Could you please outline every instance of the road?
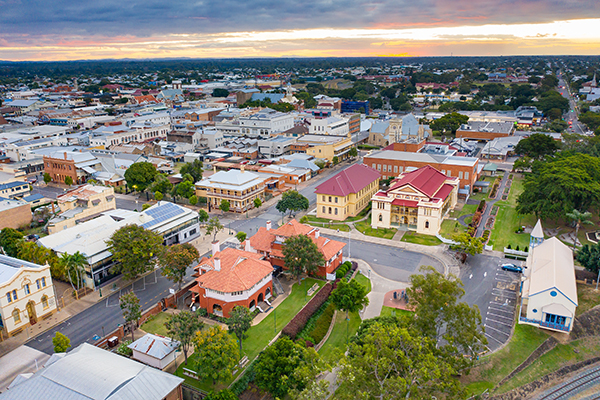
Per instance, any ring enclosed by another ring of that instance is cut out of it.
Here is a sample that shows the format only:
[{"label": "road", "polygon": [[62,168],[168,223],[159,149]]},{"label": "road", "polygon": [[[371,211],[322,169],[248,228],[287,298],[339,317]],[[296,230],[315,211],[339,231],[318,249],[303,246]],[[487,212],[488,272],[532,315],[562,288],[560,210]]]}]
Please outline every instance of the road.
[{"label": "road", "polygon": [[[61,332],[71,339],[71,349],[85,342],[92,344],[95,343],[94,336],[104,336],[117,328],[119,324],[123,324],[124,320],[119,305],[119,296],[131,290],[131,285],[129,287],[111,294],[106,293],[107,298],[40,335],[30,340],[25,345],[51,355],[53,351],[52,339],[56,332]],[[163,298],[169,295],[169,288],[175,288],[173,284],[160,274],[160,271],[156,271],[156,275],[151,274],[134,282],[133,289],[139,299],[143,310],[153,306]],[[186,283],[192,280],[193,270],[189,270],[185,279]],[[102,291],[109,292],[111,287],[104,287]]]},{"label": "road", "polygon": [[570,133],[585,134],[587,130],[586,126],[578,121],[578,110],[576,101],[572,95],[571,90],[567,82],[563,79],[561,74],[559,78],[559,87],[558,89],[562,96],[569,100],[570,109],[565,113],[564,118],[567,123],[572,122],[572,126],[568,130]]}]

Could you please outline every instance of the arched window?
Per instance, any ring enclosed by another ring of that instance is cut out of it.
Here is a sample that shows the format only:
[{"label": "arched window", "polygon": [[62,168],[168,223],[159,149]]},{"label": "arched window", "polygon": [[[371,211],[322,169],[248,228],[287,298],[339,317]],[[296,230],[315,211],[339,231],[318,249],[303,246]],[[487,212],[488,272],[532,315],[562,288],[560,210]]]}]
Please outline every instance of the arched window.
[{"label": "arched window", "polygon": [[330,206],[328,209],[328,213],[331,214],[332,212],[332,210]]},{"label": "arched window", "polygon": [[381,223],[382,221],[382,216],[380,213],[378,218]]},{"label": "arched window", "polygon": [[426,221],[425,224],[425,228],[429,228],[429,221]]},{"label": "arched window", "polygon": [[12,314],[14,321],[15,324],[17,324],[21,322],[20,313],[19,309],[14,309],[16,310],[13,310]]},{"label": "arched window", "polygon": [[43,297],[42,295],[41,302],[44,309],[48,308],[48,298],[45,294]]}]

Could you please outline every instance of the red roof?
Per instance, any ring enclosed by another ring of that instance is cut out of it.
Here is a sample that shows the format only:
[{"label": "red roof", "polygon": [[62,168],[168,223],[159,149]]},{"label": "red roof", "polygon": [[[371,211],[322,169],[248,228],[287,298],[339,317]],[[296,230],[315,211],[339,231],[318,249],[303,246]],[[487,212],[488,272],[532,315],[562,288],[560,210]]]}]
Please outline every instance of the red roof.
[{"label": "red roof", "polygon": [[433,197],[437,198],[444,199],[451,193],[454,187],[453,185],[448,184],[444,184]]},{"label": "red roof", "polygon": [[392,205],[410,207],[417,207],[418,205],[418,201],[401,199],[395,199],[392,201]]},{"label": "red roof", "polygon": [[342,171],[333,177],[316,187],[315,193],[320,194],[324,194],[338,196],[346,196],[351,193],[356,193],[375,181],[380,178],[381,174],[376,170],[364,164],[355,164],[350,167]]},{"label": "red roof", "polygon": [[406,185],[409,185],[421,192],[430,197],[434,197],[434,195],[446,181],[447,177],[429,164],[414,171],[404,174],[400,179],[396,180],[394,184],[389,190],[393,190]]}]

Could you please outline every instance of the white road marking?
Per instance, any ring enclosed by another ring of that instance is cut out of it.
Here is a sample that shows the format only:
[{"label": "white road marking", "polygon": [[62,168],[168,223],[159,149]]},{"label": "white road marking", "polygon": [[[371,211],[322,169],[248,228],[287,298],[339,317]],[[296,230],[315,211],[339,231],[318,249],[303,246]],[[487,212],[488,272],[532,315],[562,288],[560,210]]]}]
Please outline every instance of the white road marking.
[{"label": "white road marking", "polygon": [[486,318],[486,321],[494,322],[495,323],[512,328],[512,324],[508,324],[504,322],[499,321],[488,318]]},{"label": "white road marking", "polygon": [[502,342],[489,334],[486,332],[485,331],[485,336],[486,336],[494,340],[500,344],[503,344],[503,342]]},{"label": "white road marking", "polygon": [[490,315],[495,317],[502,318],[506,319],[510,321],[513,321],[513,318],[504,316],[502,315],[492,313],[488,312],[487,311],[487,315]]},{"label": "white road marking", "polygon": [[490,326],[489,327],[486,323],[485,327],[493,330],[498,332],[499,333],[506,335],[507,337],[511,335],[510,334],[499,330]]},{"label": "white road marking", "polygon": [[487,277],[487,272],[485,272],[484,275],[484,277]]},{"label": "white road marking", "polygon": [[496,312],[500,312],[512,315],[514,315],[514,311],[511,309],[507,309],[493,308],[490,306],[489,305],[488,309]]},{"label": "white road marking", "polygon": [[473,275],[474,274],[470,274],[469,279],[472,279]]}]

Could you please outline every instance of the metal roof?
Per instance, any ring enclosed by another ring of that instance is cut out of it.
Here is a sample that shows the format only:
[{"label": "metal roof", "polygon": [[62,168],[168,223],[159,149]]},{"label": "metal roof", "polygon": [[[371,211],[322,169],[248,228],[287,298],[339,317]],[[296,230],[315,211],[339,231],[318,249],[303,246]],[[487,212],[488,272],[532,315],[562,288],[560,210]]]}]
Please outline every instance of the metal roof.
[{"label": "metal roof", "polygon": [[133,350],[147,355],[154,358],[161,360],[163,359],[177,349],[180,343],[169,338],[164,337],[148,333],[146,335],[132,343],[128,347]]}]

